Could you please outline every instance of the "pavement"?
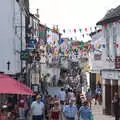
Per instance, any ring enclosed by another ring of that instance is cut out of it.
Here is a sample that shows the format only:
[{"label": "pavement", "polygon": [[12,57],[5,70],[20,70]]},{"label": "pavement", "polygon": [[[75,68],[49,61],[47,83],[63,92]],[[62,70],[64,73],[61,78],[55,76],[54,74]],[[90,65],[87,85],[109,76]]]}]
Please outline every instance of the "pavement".
[{"label": "pavement", "polygon": [[116,119],[112,116],[108,115],[104,115],[102,111],[102,106],[100,105],[94,105],[93,103],[92,108],[93,113],[94,117],[94,120],[112,120]]}]

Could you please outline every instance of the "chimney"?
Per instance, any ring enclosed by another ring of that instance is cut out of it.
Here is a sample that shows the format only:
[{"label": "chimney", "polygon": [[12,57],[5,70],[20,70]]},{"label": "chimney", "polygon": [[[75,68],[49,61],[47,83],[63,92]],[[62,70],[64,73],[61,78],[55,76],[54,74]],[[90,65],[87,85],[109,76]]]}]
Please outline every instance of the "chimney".
[{"label": "chimney", "polygon": [[39,9],[36,9],[36,17],[40,18],[39,17]]}]

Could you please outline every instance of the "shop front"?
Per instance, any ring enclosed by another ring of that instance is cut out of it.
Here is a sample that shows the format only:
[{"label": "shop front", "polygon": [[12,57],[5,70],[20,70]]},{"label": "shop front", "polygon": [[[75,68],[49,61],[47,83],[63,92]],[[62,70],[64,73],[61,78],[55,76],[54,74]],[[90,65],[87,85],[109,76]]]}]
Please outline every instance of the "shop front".
[{"label": "shop front", "polygon": [[103,70],[101,71],[102,81],[103,95],[103,113],[108,115],[112,115],[113,113],[112,99],[115,92],[119,92],[118,93],[120,96],[120,91],[119,93],[120,87],[120,70]]}]

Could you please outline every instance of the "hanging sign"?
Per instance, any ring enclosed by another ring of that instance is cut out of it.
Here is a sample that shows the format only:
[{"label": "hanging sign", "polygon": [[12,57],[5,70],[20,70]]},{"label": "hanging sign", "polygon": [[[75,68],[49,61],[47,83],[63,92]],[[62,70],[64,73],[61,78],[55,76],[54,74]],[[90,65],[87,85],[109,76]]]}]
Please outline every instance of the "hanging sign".
[{"label": "hanging sign", "polygon": [[36,43],[37,43],[36,39],[29,39],[31,40],[27,40],[26,43],[26,49],[30,49],[31,50],[36,49]]}]

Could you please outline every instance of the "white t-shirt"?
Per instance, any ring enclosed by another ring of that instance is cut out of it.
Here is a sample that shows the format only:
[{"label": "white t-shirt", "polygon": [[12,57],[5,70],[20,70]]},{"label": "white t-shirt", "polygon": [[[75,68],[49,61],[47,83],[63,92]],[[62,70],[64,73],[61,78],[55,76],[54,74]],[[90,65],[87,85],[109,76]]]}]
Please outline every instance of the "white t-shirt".
[{"label": "white t-shirt", "polygon": [[34,101],[31,105],[32,116],[33,115],[37,115],[35,116],[39,115],[42,115],[43,114],[44,104],[41,102]]},{"label": "white t-shirt", "polygon": [[74,97],[74,93],[72,92],[68,92],[68,98],[71,99]]},{"label": "white t-shirt", "polygon": [[59,93],[59,97],[60,101],[65,101],[66,94],[65,91],[60,91]]}]

